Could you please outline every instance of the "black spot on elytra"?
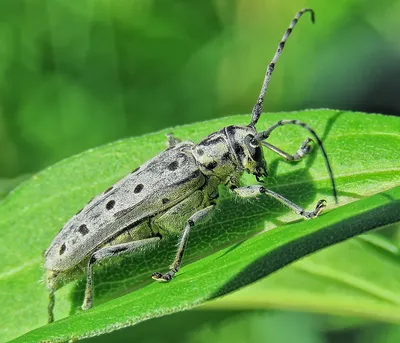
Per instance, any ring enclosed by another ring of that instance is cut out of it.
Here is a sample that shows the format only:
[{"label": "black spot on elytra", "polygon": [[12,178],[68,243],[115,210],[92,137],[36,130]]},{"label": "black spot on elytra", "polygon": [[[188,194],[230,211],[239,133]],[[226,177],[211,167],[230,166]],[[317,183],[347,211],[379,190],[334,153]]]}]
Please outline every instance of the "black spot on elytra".
[{"label": "black spot on elytra", "polygon": [[89,230],[85,224],[81,224],[83,225],[80,225],[78,229],[79,233],[83,235],[83,236],[87,234],[88,232],[89,234]]},{"label": "black spot on elytra", "polygon": [[141,168],[139,167],[135,169],[130,173],[132,174],[136,172]]},{"label": "black spot on elytra", "polygon": [[200,156],[201,156],[205,153],[204,152],[202,149],[198,148],[197,150],[197,154]]},{"label": "black spot on elytra", "polygon": [[217,162],[215,161],[213,161],[209,163],[206,165],[206,167],[208,170],[212,170],[217,166]]},{"label": "black spot on elytra", "polygon": [[162,201],[163,204],[165,204],[169,202],[170,200],[166,198],[163,198]]},{"label": "black spot on elytra", "polygon": [[135,187],[134,192],[135,193],[140,193],[144,187],[144,186],[143,184],[139,184]]},{"label": "black spot on elytra", "polygon": [[168,170],[173,171],[177,169],[179,165],[177,161],[174,161],[167,166]]},{"label": "black spot on elytra", "polygon": [[65,243],[63,243],[60,248],[59,253],[59,255],[61,255],[66,251],[66,247]]},{"label": "black spot on elytra", "polygon": [[110,210],[114,207],[115,203],[115,202],[114,200],[110,200],[106,205],[106,209],[109,210]]},{"label": "black spot on elytra", "polygon": [[114,188],[112,186],[110,187],[106,190],[105,189],[104,194],[105,194],[109,192]]}]

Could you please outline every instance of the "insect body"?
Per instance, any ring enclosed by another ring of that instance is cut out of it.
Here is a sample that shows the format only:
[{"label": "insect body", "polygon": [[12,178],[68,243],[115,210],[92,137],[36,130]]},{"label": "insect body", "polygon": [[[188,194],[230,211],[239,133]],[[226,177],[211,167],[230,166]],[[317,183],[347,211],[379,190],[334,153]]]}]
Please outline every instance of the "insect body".
[{"label": "insect body", "polygon": [[298,161],[310,151],[311,138],[306,139],[295,154],[291,155],[265,141],[276,128],[285,125],[297,125],[306,129],[313,137],[322,151],[328,168],[335,198],[336,190],[331,168],[322,143],[313,129],[298,120],[280,120],[265,131],[257,132],[255,126],[261,114],[263,101],[272,72],[287,39],[296,23],[303,13],[310,12],[314,22],[314,12],[310,9],[305,9],[298,12],[285,34],[272,61],[268,67],[260,94],[252,112],[251,123],[246,126],[228,126],[210,135],[197,144],[190,141],[181,141],[170,134],[168,138],[168,149],[156,156],[95,198],[66,223],[45,253],[45,267],[47,271],[47,286],[50,293],[49,322],[53,321],[54,293],[60,286],[60,281],[76,269],[84,269],[87,273],[87,282],[82,309],[89,309],[93,304],[93,267],[97,262],[113,256],[132,252],[140,246],[153,244],[173,232],[182,232],[176,256],[168,272],[163,274],[156,272],[151,276],[158,281],[170,281],[179,270],[191,229],[215,207],[218,194],[218,186],[223,184],[240,197],[254,197],[261,194],[273,197],[306,219],[318,216],[326,205],[325,199],[318,201],[314,210],[306,211],[282,196],[260,185],[240,187],[240,177],[245,171],[254,175],[258,182],[267,176],[267,165],[263,155],[262,146],[266,147],[289,161]]}]

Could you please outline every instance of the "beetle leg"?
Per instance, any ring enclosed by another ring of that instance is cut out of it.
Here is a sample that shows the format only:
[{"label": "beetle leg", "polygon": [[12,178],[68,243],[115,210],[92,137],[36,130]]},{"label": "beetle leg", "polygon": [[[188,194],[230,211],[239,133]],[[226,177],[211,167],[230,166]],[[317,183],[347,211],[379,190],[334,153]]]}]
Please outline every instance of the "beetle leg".
[{"label": "beetle leg", "polygon": [[48,300],[49,298],[48,307],[48,323],[50,323],[54,321],[54,312],[53,314],[55,303],[55,292],[59,287],[59,285],[57,285],[57,280],[59,273],[58,271],[51,270],[47,270],[46,273],[46,281],[48,292]]},{"label": "beetle leg", "polygon": [[181,142],[181,139],[175,137],[172,133],[169,133],[165,136],[167,136],[167,144],[168,148],[174,147],[175,146]]},{"label": "beetle leg", "polygon": [[255,185],[253,186],[249,186],[232,189],[239,196],[243,198],[248,198],[255,197],[260,194],[268,195],[274,198],[282,203],[288,207],[297,214],[302,216],[307,219],[313,218],[318,216],[326,206],[326,200],[320,200],[318,201],[314,210],[310,212],[306,211],[302,208],[279,194],[267,189],[262,186]]},{"label": "beetle leg", "polygon": [[108,246],[96,251],[92,254],[90,259],[88,263],[87,272],[87,282],[85,292],[84,300],[82,306],[82,310],[86,310],[92,307],[93,303],[93,265],[98,262],[109,257],[116,256],[127,253],[133,252],[136,248],[153,243],[154,243],[160,239],[160,237],[153,237],[151,238],[145,239],[116,245],[112,246]]},{"label": "beetle leg", "polygon": [[302,159],[306,154],[310,152],[312,147],[309,143],[312,143],[312,139],[311,138],[307,138],[301,145],[300,147],[294,155],[289,154],[285,152],[271,144],[267,142],[262,142],[261,144],[276,153],[282,157],[287,161],[298,161]]},{"label": "beetle leg", "polygon": [[200,210],[194,214],[188,219],[184,232],[180,241],[177,253],[175,258],[173,262],[170,267],[170,269],[167,273],[163,274],[158,272],[152,273],[152,278],[157,281],[167,282],[171,280],[178,271],[179,270],[187,243],[189,236],[190,231],[195,224],[197,222],[202,219],[213,209],[215,205],[212,205]]},{"label": "beetle leg", "polygon": [[55,302],[55,296],[54,291],[53,289],[49,291],[49,295],[48,312],[48,323],[52,323],[54,320],[54,313],[53,313]]}]

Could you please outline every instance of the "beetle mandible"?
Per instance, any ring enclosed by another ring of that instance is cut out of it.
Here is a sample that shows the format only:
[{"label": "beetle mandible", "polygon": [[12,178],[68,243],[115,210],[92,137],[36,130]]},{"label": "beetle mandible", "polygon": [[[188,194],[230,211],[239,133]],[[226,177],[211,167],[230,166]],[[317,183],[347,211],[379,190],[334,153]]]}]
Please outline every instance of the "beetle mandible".
[{"label": "beetle mandible", "polygon": [[280,195],[260,185],[240,187],[240,177],[246,171],[254,176],[260,182],[262,177],[267,177],[267,165],[263,155],[262,147],[268,148],[288,161],[299,161],[310,151],[312,139],[308,138],[303,142],[295,154],[291,155],[265,141],[276,128],[286,125],[295,125],[303,127],[311,134],[321,150],[325,160],[332,185],[334,198],[337,202],[336,188],[331,167],[322,142],[313,129],[306,124],[297,120],[280,120],[264,131],[258,132],[255,127],[262,112],[263,102],[272,73],[288,38],[300,17],[306,12],[310,12],[312,22],[314,22],[314,12],[310,9],[303,9],[297,13],[285,33],[271,62],[267,68],[260,94],[252,111],[251,122],[246,126],[229,126],[211,134],[196,145],[191,141],[182,141],[168,134],[168,148],[96,197],[66,223],[45,252],[45,267],[47,271],[47,285],[49,292],[48,321],[53,322],[54,293],[60,286],[60,280],[77,268],[86,269],[87,281],[82,309],[89,309],[93,304],[93,267],[97,262],[112,256],[129,253],[142,246],[153,244],[170,232],[182,232],[176,255],[168,273],[153,273],[152,278],[158,281],[170,281],[179,270],[190,232],[197,222],[209,214],[216,204],[219,185],[224,185],[239,197],[254,197],[261,194],[273,197],[304,218],[309,219],[318,216],[326,205],[326,200],[319,200],[313,211],[307,211]]}]

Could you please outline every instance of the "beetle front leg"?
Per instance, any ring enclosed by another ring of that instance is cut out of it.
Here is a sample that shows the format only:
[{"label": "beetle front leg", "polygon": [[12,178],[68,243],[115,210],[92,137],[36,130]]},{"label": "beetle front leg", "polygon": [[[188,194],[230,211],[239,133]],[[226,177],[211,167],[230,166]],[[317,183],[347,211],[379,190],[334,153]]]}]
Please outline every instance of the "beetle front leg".
[{"label": "beetle front leg", "polygon": [[262,142],[262,145],[266,147],[277,154],[282,157],[287,161],[297,161],[301,160],[304,156],[310,152],[312,147],[309,143],[313,142],[311,138],[307,138],[301,145],[299,149],[297,150],[295,154],[292,155],[286,152],[267,142]]},{"label": "beetle front leg", "polygon": [[134,251],[136,248],[156,242],[156,241],[160,240],[160,237],[155,237],[116,245],[112,246],[108,246],[94,252],[91,257],[88,263],[87,272],[87,282],[85,292],[84,300],[82,306],[82,310],[86,310],[92,307],[93,303],[93,265],[98,262],[109,257],[116,256]]},{"label": "beetle front leg", "polygon": [[184,232],[180,241],[177,253],[175,258],[173,262],[170,267],[170,269],[167,273],[163,274],[158,272],[153,273],[152,278],[157,281],[167,282],[170,281],[179,270],[187,243],[189,236],[190,231],[195,224],[197,222],[203,218],[213,209],[215,205],[212,205],[200,210],[194,214],[188,219]]},{"label": "beetle front leg", "polygon": [[320,200],[318,201],[314,210],[310,212],[306,211],[302,208],[279,194],[267,189],[262,186],[255,185],[253,186],[249,186],[232,189],[239,196],[243,198],[250,198],[255,197],[260,194],[269,195],[288,207],[297,214],[302,216],[307,219],[313,218],[318,216],[326,206],[326,200]]}]

